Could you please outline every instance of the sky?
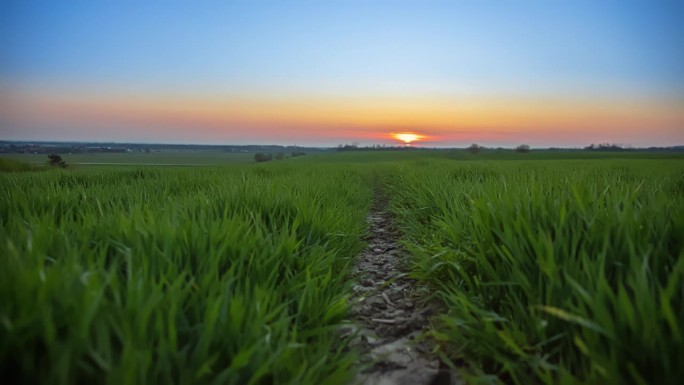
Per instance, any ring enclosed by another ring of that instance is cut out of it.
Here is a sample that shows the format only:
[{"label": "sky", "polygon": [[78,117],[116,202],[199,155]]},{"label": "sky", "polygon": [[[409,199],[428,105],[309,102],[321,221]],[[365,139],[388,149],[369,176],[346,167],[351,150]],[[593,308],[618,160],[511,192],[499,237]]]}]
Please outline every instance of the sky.
[{"label": "sky", "polygon": [[393,144],[392,133],[416,133],[422,138],[417,145],[446,147],[467,145],[512,146],[524,143],[534,146],[576,147],[606,142],[635,146],[684,145],[684,1],[484,1],[257,1],[53,1],[7,0],[0,2],[0,140],[44,140],[232,144],[335,145],[343,143]]}]

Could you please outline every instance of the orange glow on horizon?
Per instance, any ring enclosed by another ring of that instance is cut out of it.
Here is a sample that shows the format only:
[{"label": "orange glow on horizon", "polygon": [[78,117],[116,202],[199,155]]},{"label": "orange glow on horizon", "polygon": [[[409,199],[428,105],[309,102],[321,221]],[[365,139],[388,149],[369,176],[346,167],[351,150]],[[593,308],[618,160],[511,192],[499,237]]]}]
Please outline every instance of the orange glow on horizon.
[{"label": "orange glow on horizon", "polygon": [[425,136],[411,132],[402,132],[398,133],[392,133],[391,136],[395,139],[403,142],[407,144],[411,144],[412,142],[419,141],[425,138]]},{"label": "orange glow on horizon", "polygon": [[[431,144],[476,143],[565,143],[618,142],[628,144],[648,143],[645,138],[657,135],[660,142],[680,143],[684,141],[682,99],[615,98],[609,99],[554,98],[456,97],[403,96],[325,97],[301,94],[290,97],[198,94],[157,94],[112,92],[95,89],[11,89],[0,91],[0,118],[4,118],[6,127],[20,127],[5,130],[5,134],[14,133],[25,135],[30,131],[47,138],[88,138],[92,135],[118,135],[127,140],[199,140],[208,141],[260,140],[279,141],[290,140],[302,143],[315,140],[332,144],[363,139],[367,143],[386,143],[393,140],[408,144],[422,142]],[[419,127],[421,132],[407,131],[409,127]]]}]

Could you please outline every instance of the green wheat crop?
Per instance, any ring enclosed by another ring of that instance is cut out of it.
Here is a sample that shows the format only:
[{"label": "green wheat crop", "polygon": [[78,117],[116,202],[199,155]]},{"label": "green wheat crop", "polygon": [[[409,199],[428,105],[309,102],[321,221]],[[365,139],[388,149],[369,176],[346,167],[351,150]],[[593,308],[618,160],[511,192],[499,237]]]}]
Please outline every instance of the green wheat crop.
[{"label": "green wheat crop", "polygon": [[414,255],[413,274],[430,285],[445,306],[445,314],[439,318],[433,336],[440,342],[443,353],[454,362],[466,362],[472,383],[561,384],[673,384],[684,378],[684,190],[684,169],[681,161],[562,161],[545,164],[529,162],[422,162],[397,168],[387,180],[394,200],[393,205]]},{"label": "green wheat crop", "polygon": [[12,383],[217,384],[343,384],[351,378],[355,355],[346,351],[335,330],[347,312],[349,262],[362,245],[360,238],[365,229],[364,219],[372,195],[367,173],[332,167],[310,167],[301,170],[285,167],[235,167],[207,169],[104,169],[0,174],[1,195],[0,202],[0,344],[1,376]]},{"label": "green wheat crop", "polygon": [[375,178],[381,178],[410,255],[410,274],[429,287],[444,307],[431,324],[438,355],[462,369],[469,383],[562,384],[674,384],[684,377],[684,191],[684,164],[681,159],[545,159],[538,154],[523,161],[424,151],[325,155],[270,164],[196,168],[116,167],[0,172],[0,377],[8,383],[205,384],[348,384],[354,378],[358,356],[337,330],[348,315],[351,265],[362,246]]}]

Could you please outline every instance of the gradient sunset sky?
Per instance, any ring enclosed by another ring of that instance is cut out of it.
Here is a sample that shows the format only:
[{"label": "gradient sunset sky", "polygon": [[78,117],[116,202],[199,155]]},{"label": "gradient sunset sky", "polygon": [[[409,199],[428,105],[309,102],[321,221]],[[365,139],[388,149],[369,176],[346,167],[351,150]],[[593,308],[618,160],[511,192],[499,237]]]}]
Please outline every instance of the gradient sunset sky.
[{"label": "gradient sunset sky", "polygon": [[335,145],[340,143],[393,144],[390,133],[415,132],[425,136],[422,146],[490,145],[583,146],[601,141],[636,146],[684,145],[684,2],[680,1],[296,1],[185,2],[129,1],[41,1],[9,0],[0,2],[0,140],[48,140],[233,144]]}]

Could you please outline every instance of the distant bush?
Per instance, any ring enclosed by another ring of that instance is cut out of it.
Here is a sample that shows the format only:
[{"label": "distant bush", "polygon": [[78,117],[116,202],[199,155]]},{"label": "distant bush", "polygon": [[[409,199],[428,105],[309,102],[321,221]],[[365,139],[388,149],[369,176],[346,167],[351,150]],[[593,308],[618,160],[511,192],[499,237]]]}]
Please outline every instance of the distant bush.
[{"label": "distant bush", "polygon": [[480,152],[484,147],[478,145],[474,143],[470,146],[466,149],[466,150],[472,154],[476,154]]},{"label": "distant bush", "polygon": [[255,161],[258,162],[265,162],[270,161],[273,159],[273,155],[269,153],[256,153],[254,157]]},{"label": "distant bush", "polygon": [[274,158],[277,160],[283,160],[285,156],[284,155],[282,152],[280,152],[276,154]]},{"label": "distant bush", "polygon": [[303,156],[307,154],[304,152],[292,152],[291,155],[293,157]]},{"label": "distant bush", "polygon": [[609,151],[607,152],[616,151],[623,151],[630,150],[628,149],[616,144],[604,143],[602,143],[597,145],[595,144],[591,144],[591,145],[584,148],[584,150],[591,151]]},{"label": "distant bush", "polygon": [[354,151],[359,149],[358,143],[354,142],[356,143],[348,144],[339,144],[337,147],[337,151]]},{"label": "distant bush", "polygon": [[523,144],[518,146],[515,149],[516,152],[523,153],[527,153],[531,150],[529,145]]},{"label": "distant bush", "polygon": [[66,162],[64,161],[60,155],[56,154],[50,154],[49,156],[48,154],[49,161],[48,159],[48,164],[53,167],[66,168],[67,166]]}]

